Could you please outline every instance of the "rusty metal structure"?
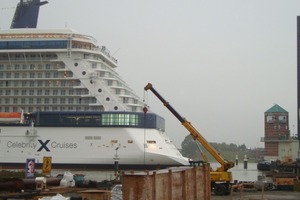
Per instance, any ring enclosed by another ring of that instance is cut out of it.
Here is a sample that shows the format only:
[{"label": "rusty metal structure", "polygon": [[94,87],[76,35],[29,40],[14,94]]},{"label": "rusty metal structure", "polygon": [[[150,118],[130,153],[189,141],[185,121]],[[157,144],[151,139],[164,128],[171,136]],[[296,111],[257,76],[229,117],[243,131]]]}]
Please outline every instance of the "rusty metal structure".
[{"label": "rusty metal structure", "polygon": [[155,171],[150,171],[134,173],[129,172],[123,173],[122,178],[122,182],[123,200],[139,200],[137,199],[150,200],[196,200],[201,199],[210,200],[211,196],[210,175],[210,165],[207,163],[203,163],[202,166],[186,167],[176,167],[168,169],[159,170]]}]

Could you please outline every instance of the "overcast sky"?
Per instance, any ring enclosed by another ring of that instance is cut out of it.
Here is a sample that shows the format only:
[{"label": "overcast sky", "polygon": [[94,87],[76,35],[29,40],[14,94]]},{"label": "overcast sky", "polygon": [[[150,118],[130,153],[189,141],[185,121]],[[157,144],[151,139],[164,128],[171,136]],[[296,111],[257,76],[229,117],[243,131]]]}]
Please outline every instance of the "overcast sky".
[{"label": "overcast sky", "polygon": [[[296,39],[296,18],[300,13],[300,0],[294,0],[175,0],[53,0],[49,0],[49,4],[41,7],[38,28],[71,28],[81,33],[90,35],[97,39],[99,45],[105,45],[118,60],[119,64],[117,71],[142,99],[144,98],[143,88],[150,81],[161,95],[183,116],[194,125],[209,142],[244,144],[250,148],[265,146],[259,139],[264,136],[264,112],[275,104],[279,105],[289,112],[291,134],[295,134],[297,130],[297,95],[296,86],[297,80]],[[180,123],[161,103],[150,91],[144,96],[152,111],[157,113],[166,119],[167,133],[178,147],[188,133]],[[18,0],[1,0],[0,9],[0,29],[9,29]]]}]

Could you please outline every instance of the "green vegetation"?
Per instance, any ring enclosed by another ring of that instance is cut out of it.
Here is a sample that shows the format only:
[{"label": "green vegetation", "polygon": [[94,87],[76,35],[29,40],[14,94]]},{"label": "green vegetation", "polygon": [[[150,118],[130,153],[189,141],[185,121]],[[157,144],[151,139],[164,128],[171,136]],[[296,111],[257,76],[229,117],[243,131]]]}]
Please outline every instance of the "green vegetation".
[{"label": "green vegetation", "polygon": [[[220,154],[224,159],[229,160],[235,161],[237,155],[240,162],[243,161],[245,154],[250,162],[254,162],[257,161],[256,154],[256,150],[249,149],[244,145],[246,144],[238,145],[232,143],[230,144],[222,143],[210,143]],[[191,135],[187,135],[181,145],[182,149],[181,152],[183,156],[190,158],[194,160],[204,160],[201,156],[201,150],[207,158],[209,162],[216,162],[216,161],[210,154],[207,150],[202,147],[198,141],[193,139]]]}]

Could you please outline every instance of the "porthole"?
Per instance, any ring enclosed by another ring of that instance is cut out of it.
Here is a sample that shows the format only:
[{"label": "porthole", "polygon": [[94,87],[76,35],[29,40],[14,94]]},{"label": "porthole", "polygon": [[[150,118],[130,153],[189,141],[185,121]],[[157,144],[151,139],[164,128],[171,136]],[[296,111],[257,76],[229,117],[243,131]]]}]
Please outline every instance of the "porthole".
[{"label": "porthole", "polygon": [[74,65],[76,68],[78,65],[77,61]]},{"label": "porthole", "polygon": [[110,101],[110,98],[108,97],[107,96],[106,101]]},{"label": "porthole", "polygon": [[114,110],[118,110],[118,106],[116,106],[115,105]]},{"label": "porthole", "polygon": [[84,71],[81,73],[84,75],[86,75],[86,72]]},{"label": "porthole", "polygon": [[98,89],[98,92],[101,93],[102,91],[102,89]]}]

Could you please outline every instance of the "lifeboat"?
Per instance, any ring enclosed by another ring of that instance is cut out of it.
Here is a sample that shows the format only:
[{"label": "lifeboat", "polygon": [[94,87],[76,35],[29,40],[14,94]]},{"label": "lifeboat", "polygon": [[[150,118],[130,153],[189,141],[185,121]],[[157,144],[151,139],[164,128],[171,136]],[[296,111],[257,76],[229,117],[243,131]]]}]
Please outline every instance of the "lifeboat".
[{"label": "lifeboat", "polygon": [[3,122],[20,122],[21,120],[21,113],[17,112],[0,112],[0,123]]}]

